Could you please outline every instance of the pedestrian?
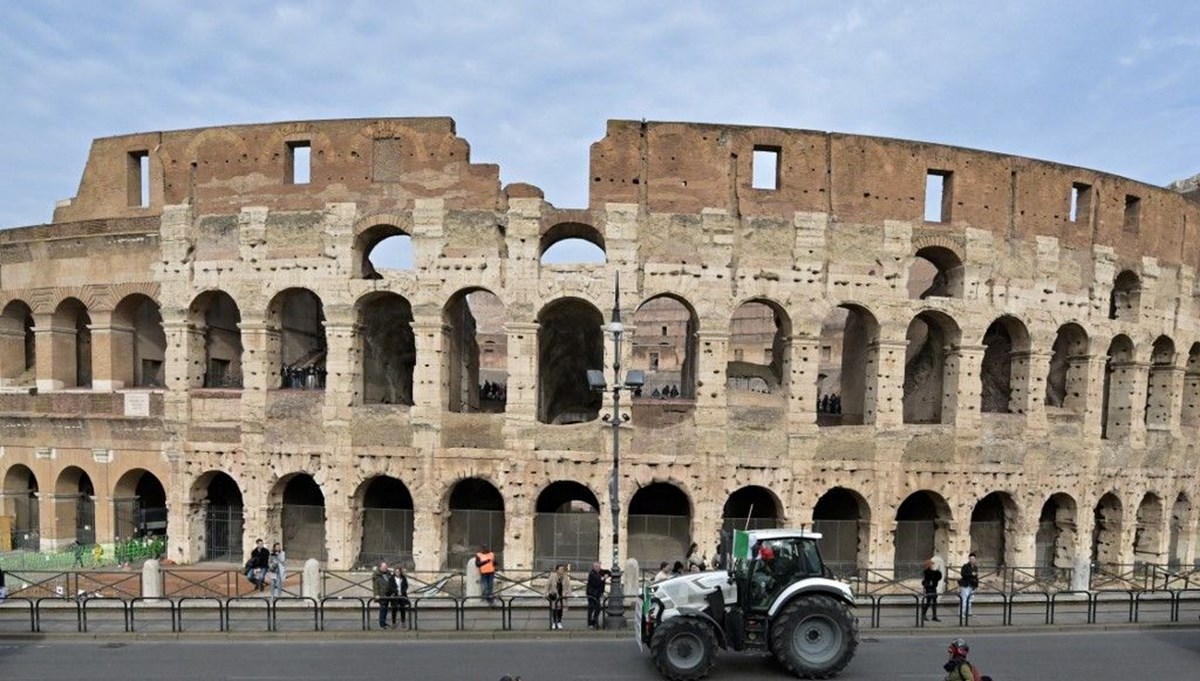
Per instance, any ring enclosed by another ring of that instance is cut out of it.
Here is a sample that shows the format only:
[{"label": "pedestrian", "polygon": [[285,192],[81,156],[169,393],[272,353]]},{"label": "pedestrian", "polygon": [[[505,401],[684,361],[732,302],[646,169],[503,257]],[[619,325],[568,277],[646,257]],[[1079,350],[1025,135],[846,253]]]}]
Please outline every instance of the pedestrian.
[{"label": "pedestrian", "polygon": [[272,547],[268,560],[267,570],[271,580],[271,598],[273,599],[281,597],[286,576],[286,556],[279,542],[275,542]]},{"label": "pedestrian", "polygon": [[5,574],[2,566],[0,566],[0,601],[6,600],[7,596],[7,590],[5,580]]},{"label": "pedestrian", "polygon": [[397,614],[399,614],[399,622],[405,629],[409,628],[407,617],[407,612],[410,602],[407,595],[408,589],[408,580],[402,565],[396,564],[393,568],[391,577],[393,594],[390,611],[392,628],[397,628]]},{"label": "pedestrian", "polygon": [[958,583],[960,588],[960,617],[967,617],[971,616],[971,599],[979,584],[976,554],[972,552],[968,557],[968,562],[963,565],[960,571],[960,578]]},{"label": "pedestrian", "polygon": [[551,574],[546,587],[546,596],[550,603],[551,615],[550,629],[563,629],[562,621],[567,599],[570,594],[571,586],[566,564],[559,563],[555,566],[555,570]]},{"label": "pedestrian", "polygon": [[255,548],[251,552],[250,556],[246,564],[246,577],[255,587],[256,591],[263,591],[265,587],[265,576],[268,568],[270,552],[264,545],[264,540],[260,538],[256,540]]},{"label": "pedestrian", "polygon": [[926,561],[921,582],[924,594],[921,610],[922,623],[926,620],[927,613],[932,607],[932,621],[940,621],[937,614],[937,596],[938,586],[942,578],[942,572],[938,570],[935,562],[932,558]]},{"label": "pedestrian", "polygon": [[372,590],[374,598],[378,603],[378,620],[380,629],[384,630],[388,629],[387,618],[389,610],[389,593],[392,582],[387,562],[381,562],[372,577]]},{"label": "pedestrian", "polygon": [[697,543],[693,542],[689,547],[686,557],[687,570],[690,572],[704,571],[706,569],[705,562],[705,558],[700,553]]},{"label": "pedestrian", "polygon": [[652,583],[660,582],[671,578],[675,576],[669,568],[669,563],[663,560],[660,564],[660,569],[652,579]]},{"label": "pedestrian", "polygon": [[475,565],[479,570],[480,574],[481,596],[486,600],[489,605],[494,605],[494,583],[496,567],[494,554],[487,545],[483,545],[475,557]]},{"label": "pedestrian", "polygon": [[979,675],[976,667],[966,659],[969,652],[969,646],[963,638],[959,637],[952,640],[949,645],[948,652],[951,658],[942,666],[946,672],[945,681],[992,681],[991,676]]},{"label": "pedestrian", "polygon": [[73,566],[84,567],[83,556],[85,551],[85,547],[83,543],[77,540],[72,546],[74,557]]},{"label": "pedestrian", "polygon": [[682,561],[676,561],[672,567],[672,576],[681,576],[684,572],[684,565]]},{"label": "pedestrian", "polygon": [[610,571],[602,569],[600,562],[593,562],[591,569],[588,574],[586,587],[587,607],[587,624],[590,629],[600,629],[600,622],[601,606],[605,589],[606,579],[611,575]]}]

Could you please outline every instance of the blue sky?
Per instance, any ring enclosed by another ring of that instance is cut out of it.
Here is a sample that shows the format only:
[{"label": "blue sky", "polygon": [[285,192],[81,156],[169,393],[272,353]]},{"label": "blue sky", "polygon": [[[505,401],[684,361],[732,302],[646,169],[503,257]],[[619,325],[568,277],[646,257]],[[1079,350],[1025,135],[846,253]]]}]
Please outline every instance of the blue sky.
[{"label": "blue sky", "polygon": [[604,135],[605,120],[618,118],[755,124],[912,138],[1050,159],[1162,184],[1200,172],[1200,3],[1020,2],[622,2],[380,2],[136,1],[107,3],[7,0],[0,9],[0,227],[48,222],[56,200],[73,196],[93,137],[211,125],[318,118],[449,115],[472,146],[472,160],[500,164],[503,182],[528,182],[544,188],[548,200],[561,207],[586,206],[588,145]]}]

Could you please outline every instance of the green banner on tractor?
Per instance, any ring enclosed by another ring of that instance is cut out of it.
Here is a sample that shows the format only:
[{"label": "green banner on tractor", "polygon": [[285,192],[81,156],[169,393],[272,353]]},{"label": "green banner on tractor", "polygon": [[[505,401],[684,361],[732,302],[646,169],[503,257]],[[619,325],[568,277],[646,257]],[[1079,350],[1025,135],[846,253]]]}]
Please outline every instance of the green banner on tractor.
[{"label": "green banner on tractor", "polygon": [[750,536],[748,532],[740,530],[734,530],[733,535],[733,546],[732,555],[734,560],[749,560],[751,556]]}]

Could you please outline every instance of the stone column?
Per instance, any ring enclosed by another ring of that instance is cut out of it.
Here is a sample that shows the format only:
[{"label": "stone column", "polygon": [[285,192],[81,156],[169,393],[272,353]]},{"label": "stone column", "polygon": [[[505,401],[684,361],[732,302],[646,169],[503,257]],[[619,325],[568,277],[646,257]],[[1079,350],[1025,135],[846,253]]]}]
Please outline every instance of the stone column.
[{"label": "stone column", "polygon": [[1100,438],[1103,430],[1102,426],[1104,415],[1104,394],[1105,376],[1107,368],[1107,359],[1105,355],[1093,355],[1086,358],[1087,366],[1086,388],[1083,409],[1083,424],[1085,436],[1094,439]]},{"label": "stone column", "polygon": [[1019,360],[1024,366],[1026,378],[1021,394],[1016,393],[1018,388],[1014,387],[1012,399],[1016,408],[1025,414],[1026,428],[1036,431],[1044,431],[1047,426],[1045,404],[1046,382],[1052,357],[1051,353],[1029,351],[1024,353],[1013,353],[1014,380],[1016,376],[1016,367]]},{"label": "stone column", "polygon": [[786,349],[787,357],[785,364],[787,370],[785,376],[788,399],[787,415],[788,423],[788,431],[790,438],[815,435],[817,430],[816,399],[816,387],[819,362],[820,338],[808,335],[794,335],[789,341]]},{"label": "stone column", "polygon": [[533,433],[537,420],[538,342],[539,324],[511,322],[505,324],[507,340],[507,355],[506,360],[508,373],[507,398],[505,410],[505,439],[508,450],[524,450],[533,448]]},{"label": "stone column", "polygon": [[504,555],[501,567],[505,570],[529,570],[534,568],[534,515],[525,509],[515,510],[506,511],[505,524]]},{"label": "stone column", "polygon": [[[279,339],[277,330],[260,318],[244,318],[239,324],[243,346],[243,392],[241,402],[241,418],[242,446],[247,453],[261,453],[265,426],[267,390],[280,387],[279,365]],[[247,536],[251,536],[250,527],[251,503],[246,502],[246,520]],[[253,539],[243,546],[253,546]]]},{"label": "stone column", "polygon": [[58,326],[53,314],[34,314],[35,323],[34,332],[37,351],[35,361],[36,385],[39,391],[47,392],[76,386],[75,328],[71,327]]},{"label": "stone column", "polygon": [[3,367],[3,375],[0,375],[0,386],[17,385],[17,379],[25,370],[25,331],[22,324],[19,320],[16,324],[0,324],[0,367]]},{"label": "stone column", "polygon": [[415,570],[432,572],[441,570],[445,552],[445,543],[443,539],[445,528],[445,513],[439,508],[437,498],[431,494],[424,499],[414,498],[414,525],[413,550]]},{"label": "stone column", "polygon": [[134,328],[117,322],[112,312],[95,311],[91,313],[92,323],[89,327],[92,339],[93,375],[92,388],[98,391],[110,391],[132,386],[135,382],[134,350]]},{"label": "stone column", "polygon": [[899,427],[903,422],[903,393],[907,340],[902,339],[881,339],[875,342],[868,355],[873,357],[876,365],[874,374],[870,373],[870,364],[868,364],[865,389],[863,422],[884,429]]},{"label": "stone column", "polygon": [[696,398],[696,420],[699,444],[702,450],[713,452],[725,452],[726,429],[728,414],[726,371],[730,333],[726,330],[717,331],[702,329],[698,332],[699,348],[697,364],[698,388]]},{"label": "stone column", "polygon": [[956,419],[955,423],[960,432],[978,432],[980,420],[981,384],[980,374],[985,350],[983,345],[964,345],[959,347],[959,378],[957,392]]},{"label": "stone column", "polygon": [[350,535],[358,528],[352,527],[352,512],[349,506],[349,495],[344,493],[333,493],[325,496],[325,530],[327,566],[331,569],[340,570],[349,569],[353,564],[356,557],[355,543]]},{"label": "stone column", "polygon": [[415,315],[412,323],[416,354],[416,365],[413,372],[413,397],[414,405],[411,410],[414,448],[432,452],[440,447],[440,436],[442,424],[442,416],[447,404],[447,389],[443,354],[447,329],[439,313],[433,315]]}]

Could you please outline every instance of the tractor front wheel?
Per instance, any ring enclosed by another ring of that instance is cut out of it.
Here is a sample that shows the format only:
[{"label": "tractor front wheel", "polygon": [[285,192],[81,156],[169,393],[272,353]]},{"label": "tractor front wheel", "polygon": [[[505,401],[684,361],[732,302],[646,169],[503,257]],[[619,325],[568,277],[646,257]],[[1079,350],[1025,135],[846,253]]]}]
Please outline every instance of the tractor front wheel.
[{"label": "tractor front wheel", "polygon": [[655,665],[661,674],[671,681],[695,681],[704,677],[714,664],[717,643],[711,623],[695,617],[673,617],[662,622],[654,632],[650,645],[650,652]]}]

